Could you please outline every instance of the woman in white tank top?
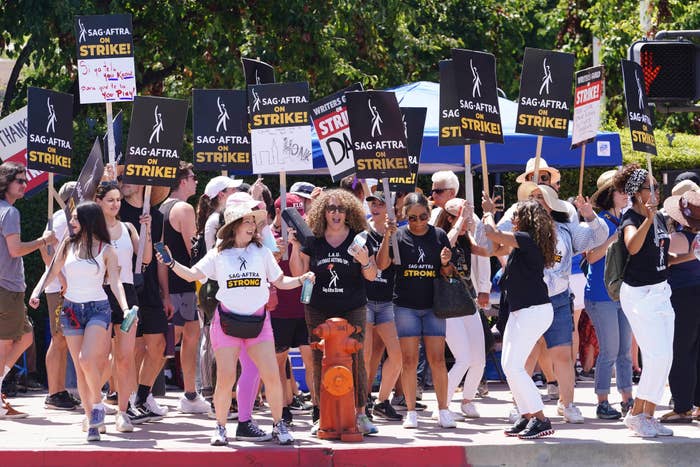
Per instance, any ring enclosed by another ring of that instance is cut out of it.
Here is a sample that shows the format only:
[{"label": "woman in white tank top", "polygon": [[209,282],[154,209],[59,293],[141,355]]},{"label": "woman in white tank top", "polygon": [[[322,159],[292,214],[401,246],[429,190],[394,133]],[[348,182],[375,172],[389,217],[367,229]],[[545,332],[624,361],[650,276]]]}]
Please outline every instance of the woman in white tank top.
[{"label": "woman in white tank top", "polygon": [[101,373],[108,355],[108,346],[111,330],[111,309],[102,285],[106,277],[122,311],[126,311],[128,306],[123,287],[119,279],[118,261],[116,251],[110,244],[110,239],[102,209],[94,202],[84,201],[74,210],[69,224],[74,234],[62,242],[56,254],[56,259],[44,282],[40,282],[34,290],[29,303],[35,309],[39,304],[39,297],[43,290],[43,284],[52,281],[64,268],[67,286],[60,321],[76,370],[81,401],[89,420],[88,441],[100,440],[99,427],[104,425],[105,412],[101,390],[103,383]]},{"label": "woman in white tank top", "polygon": [[[139,236],[134,226],[130,223],[121,222],[118,217],[121,205],[121,191],[115,182],[103,182],[97,187],[95,201],[102,209],[112,246],[116,251],[119,268],[119,278],[123,285],[129,308],[138,305],[138,298],[134,285],[133,256],[138,250]],[[111,376],[117,381],[115,386],[110,378],[110,391],[117,391],[119,411],[116,415],[115,425],[118,432],[133,432],[132,420],[129,415],[136,416],[135,408],[128,408],[130,395],[136,391],[137,383],[134,357],[137,327],[133,324],[128,333],[120,332],[113,332],[112,353],[113,357],[111,368],[107,367],[102,375],[105,382]],[[111,323],[117,328],[123,321],[124,315],[115,298],[110,292],[108,285],[103,286],[108,297],[112,312]],[[152,243],[148,241],[144,243],[143,264],[147,265],[152,260]],[[150,233],[150,214],[141,217],[141,223],[146,225],[146,231]]]}]

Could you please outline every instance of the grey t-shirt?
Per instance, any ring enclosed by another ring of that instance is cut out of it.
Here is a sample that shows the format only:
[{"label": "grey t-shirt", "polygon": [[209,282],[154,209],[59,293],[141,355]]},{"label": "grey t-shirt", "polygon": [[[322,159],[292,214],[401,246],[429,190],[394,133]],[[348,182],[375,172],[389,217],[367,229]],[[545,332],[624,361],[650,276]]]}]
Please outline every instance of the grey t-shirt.
[{"label": "grey t-shirt", "polygon": [[0,199],[0,287],[13,292],[24,292],[26,288],[23,261],[21,257],[13,258],[10,254],[8,249],[6,240],[7,236],[14,234],[20,235],[20,214],[18,210],[4,199]]}]

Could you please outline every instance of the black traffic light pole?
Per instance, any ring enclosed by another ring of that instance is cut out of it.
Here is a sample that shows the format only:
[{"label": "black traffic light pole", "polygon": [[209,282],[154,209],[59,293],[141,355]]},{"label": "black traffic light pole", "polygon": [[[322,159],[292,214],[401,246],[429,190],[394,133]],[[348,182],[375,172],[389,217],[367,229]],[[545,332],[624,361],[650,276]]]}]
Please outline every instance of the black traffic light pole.
[{"label": "black traffic light pole", "polygon": [[700,30],[687,30],[669,31],[663,30],[657,32],[654,37],[654,40],[659,40],[673,38],[696,37],[700,37]]}]

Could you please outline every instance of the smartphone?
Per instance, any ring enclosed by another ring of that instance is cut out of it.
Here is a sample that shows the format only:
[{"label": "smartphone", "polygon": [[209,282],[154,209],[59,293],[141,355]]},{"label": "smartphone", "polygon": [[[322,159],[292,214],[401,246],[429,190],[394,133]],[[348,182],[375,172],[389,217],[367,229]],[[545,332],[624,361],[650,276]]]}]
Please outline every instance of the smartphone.
[{"label": "smartphone", "polygon": [[493,185],[493,193],[492,198],[495,204],[498,211],[503,211],[505,204],[505,197],[504,199],[505,194],[503,185]]},{"label": "smartphone", "polygon": [[168,253],[164,246],[163,242],[158,242],[154,244],[154,247],[158,253],[160,253],[162,257],[165,264],[169,264],[172,260],[171,256]]}]

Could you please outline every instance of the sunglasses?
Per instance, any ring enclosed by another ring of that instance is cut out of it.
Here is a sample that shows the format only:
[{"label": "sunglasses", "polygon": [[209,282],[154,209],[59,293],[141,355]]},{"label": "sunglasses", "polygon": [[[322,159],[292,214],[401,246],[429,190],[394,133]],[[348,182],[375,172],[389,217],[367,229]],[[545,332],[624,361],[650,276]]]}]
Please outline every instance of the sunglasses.
[{"label": "sunglasses", "polygon": [[343,206],[333,205],[327,205],[325,209],[327,213],[333,213],[337,212],[341,214],[346,213],[347,209]]},{"label": "sunglasses", "polygon": [[424,221],[428,220],[430,216],[426,213],[423,213],[419,215],[409,215],[408,218],[409,222],[415,222],[419,220]]},{"label": "sunglasses", "polygon": [[118,188],[118,182],[116,181],[104,181],[100,182],[100,184],[101,187],[111,187]]},{"label": "sunglasses", "polygon": [[193,174],[189,175],[185,178],[190,178],[194,181],[197,181],[197,176],[196,174]]},{"label": "sunglasses", "polygon": [[432,189],[431,192],[433,194],[441,194],[446,191],[450,190],[450,188],[443,188],[439,189]]}]

